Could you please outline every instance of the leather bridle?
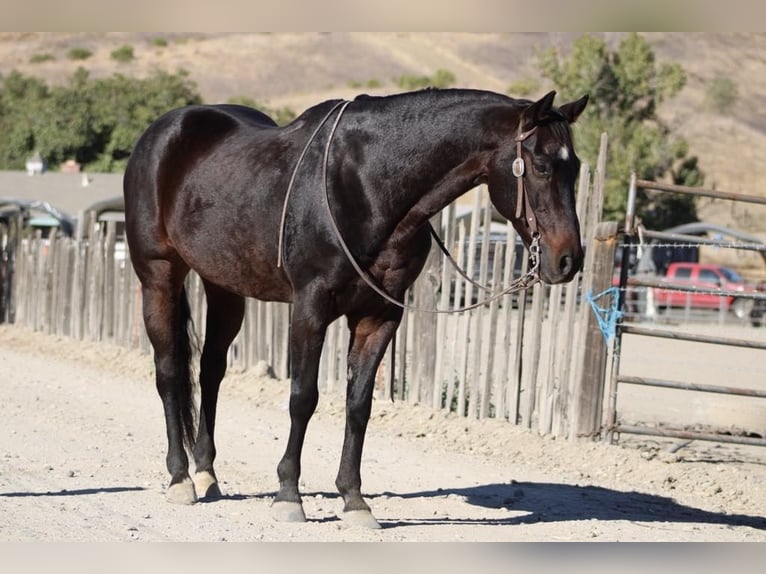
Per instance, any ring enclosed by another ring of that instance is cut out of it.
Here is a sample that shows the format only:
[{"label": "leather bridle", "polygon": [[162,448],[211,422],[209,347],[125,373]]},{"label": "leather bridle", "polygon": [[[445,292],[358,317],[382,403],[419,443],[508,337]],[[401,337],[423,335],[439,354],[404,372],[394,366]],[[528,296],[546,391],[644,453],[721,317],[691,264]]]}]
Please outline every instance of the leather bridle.
[{"label": "leather bridle", "polygon": [[537,125],[526,131],[522,132],[519,127],[519,133],[515,139],[516,145],[516,157],[512,164],[512,172],[517,179],[517,202],[515,215],[517,219],[521,219],[523,210],[526,224],[530,231],[531,236],[538,234],[537,221],[529,200],[529,195],[526,191],[524,184],[524,177],[526,170],[522,154],[522,143],[537,130]]}]

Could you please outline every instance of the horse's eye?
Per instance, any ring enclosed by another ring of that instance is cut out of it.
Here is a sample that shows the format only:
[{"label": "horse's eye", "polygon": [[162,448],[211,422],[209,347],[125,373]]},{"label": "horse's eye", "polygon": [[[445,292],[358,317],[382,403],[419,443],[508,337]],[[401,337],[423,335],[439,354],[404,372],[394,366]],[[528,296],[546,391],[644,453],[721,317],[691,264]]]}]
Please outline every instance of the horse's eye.
[{"label": "horse's eye", "polygon": [[546,176],[550,175],[549,167],[546,163],[534,162],[533,165],[534,170],[538,175],[542,176]]}]

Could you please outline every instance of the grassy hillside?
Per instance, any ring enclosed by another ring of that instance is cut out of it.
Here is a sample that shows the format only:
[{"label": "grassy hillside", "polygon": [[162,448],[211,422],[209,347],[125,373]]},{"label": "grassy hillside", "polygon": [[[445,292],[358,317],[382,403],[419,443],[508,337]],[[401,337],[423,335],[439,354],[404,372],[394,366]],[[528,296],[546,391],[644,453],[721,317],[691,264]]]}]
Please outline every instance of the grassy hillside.
[{"label": "grassy hillside", "polygon": [[[288,106],[298,112],[321,100],[339,97],[350,98],[361,92],[380,94],[400,91],[394,79],[404,75],[432,75],[439,67],[453,72],[460,87],[481,88],[504,92],[513,81],[536,75],[535,51],[552,45],[565,52],[575,35],[562,33],[488,34],[464,33],[279,33],[235,34],[217,33],[0,33],[0,72],[13,69],[42,77],[53,83],[65,81],[79,65],[89,69],[94,77],[114,74],[144,76],[157,69],[174,72],[181,68],[187,70],[207,102],[220,102],[236,96],[247,96],[272,107]],[[766,72],[766,33],[647,33],[658,59],[680,62],[688,73],[688,83],[680,95],[661,110],[662,115],[689,143],[707,176],[706,184],[727,191],[766,195]],[[766,209],[733,207],[727,202],[701,202],[699,215],[766,236]],[[730,78],[740,91],[737,103],[725,116],[715,115],[705,105],[706,89],[717,75]],[[133,49],[133,59],[123,63],[113,59],[110,53],[126,44]],[[70,58],[72,49],[88,50],[92,55],[80,60]],[[619,43],[621,33],[606,34],[609,43]]]}]

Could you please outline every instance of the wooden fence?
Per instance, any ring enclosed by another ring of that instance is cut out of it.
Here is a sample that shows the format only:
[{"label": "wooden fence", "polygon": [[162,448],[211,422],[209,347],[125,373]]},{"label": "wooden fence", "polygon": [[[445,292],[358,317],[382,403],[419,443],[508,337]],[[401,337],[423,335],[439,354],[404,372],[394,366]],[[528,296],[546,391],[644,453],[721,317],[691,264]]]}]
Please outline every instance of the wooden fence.
[{"label": "wooden fence", "polygon": [[[592,357],[604,352],[605,345],[588,305],[581,304],[582,295],[594,287],[594,257],[606,239],[594,235],[601,215],[606,136],[594,178],[585,164],[580,173],[577,204],[587,254],[585,269],[569,285],[535,285],[530,293],[508,296],[475,310],[453,314],[405,312],[395,348],[386,353],[378,375],[376,396],[423,404],[473,418],[498,417],[545,434],[568,437],[597,434],[601,409],[593,398],[595,380],[602,385],[604,365],[593,367]],[[74,238],[32,236],[19,241],[15,258],[12,305],[13,321],[39,331],[93,341],[102,341],[151,352],[142,322],[140,285],[129,263],[125,244],[116,237],[114,222],[98,223],[93,215],[82,219]],[[519,262],[514,228],[494,223],[487,191],[481,186],[472,192],[473,205],[469,215],[461,214],[453,204],[432,222],[451,252],[468,274],[498,290],[513,279],[514,270],[526,269],[526,253]],[[244,324],[230,351],[230,368],[245,370],[262,360],[269,364],[279,378],[288,377],[290,305],[247,300]],[[418,306],[446,308],[484,296],[456,273],[435,248],[423,272],[408,293],[409,301]],[[344,392],[346,384],[346,355],[349,333],[343,317],[329,327],[320,368],[320,388],[328,392]],[[205,323],[205,301],[200,279],[191,273],[187,284],[195,326],[202,339]]]}]

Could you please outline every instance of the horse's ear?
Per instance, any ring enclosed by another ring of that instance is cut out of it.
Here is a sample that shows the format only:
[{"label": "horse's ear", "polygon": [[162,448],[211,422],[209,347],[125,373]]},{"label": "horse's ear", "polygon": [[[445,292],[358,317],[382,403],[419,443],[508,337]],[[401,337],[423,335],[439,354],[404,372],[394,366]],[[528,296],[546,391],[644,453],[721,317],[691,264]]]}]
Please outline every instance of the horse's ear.
[{"label": "horse's ear", "polygon": [[581,98],[575,101],[564,104],[559,107],[559,110],[565,117],[570,124],[575,122],[585,108],[589,98],[588,93]]},{"label": "horse's ear", "polygon": [[528,130],[539,124],[542,119],[546,116],[553,106],[553,101],[556,94],[555,91],[551,91],[537,101],[529,105],[522,113],[522,131]]}]

